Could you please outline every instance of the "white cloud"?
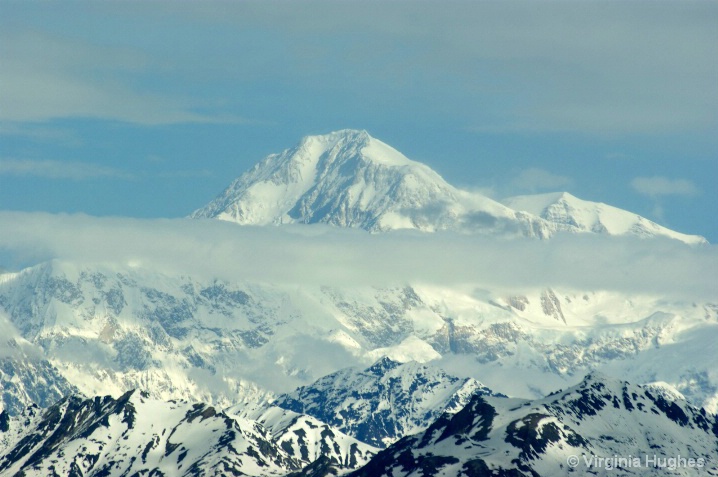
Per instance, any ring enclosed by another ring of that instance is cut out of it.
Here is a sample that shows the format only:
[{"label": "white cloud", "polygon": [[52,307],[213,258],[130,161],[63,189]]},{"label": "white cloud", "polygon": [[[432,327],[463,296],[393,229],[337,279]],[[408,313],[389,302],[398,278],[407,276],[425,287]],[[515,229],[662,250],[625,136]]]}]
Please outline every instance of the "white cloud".
[{"label": "white cloud", "polygon": [[4,63],[0,73],[3,93],[0,97],[0,120],[11,122],[38,122],[65,117],[93,117],[149,125],[191,122],[226,122],[243,121],[239,118],[214,116],[197,113],[194,109],[202,105],[189,99],[175,97],[141,88],[136,77],[150,68],[151,60],[137,50],[125,48],[96,46],[75,40],[34,32],[18,32],[11,29],[0,35],[0,54]]},{"label": "white cloud", "polygon": [[692,181],[685,179],[671,179],[658,176],[652,177],[636,177],[631,181],[631,185],[634,190],[640,194],[655,198],[662,196],[694,196],[700,193],[699,189]]},{"label": "white cloud", "polygon": [[109,167],[89,163],[72,161],[42,160],[34,160],[0,159],[0,175],[25,176],[31,176],[52,179],[61,179],[82,180],[105,177],[110,178],[114,178],[129,179],[133,177],[130,173],[125,172]]},{"label": "white cloud", "polygon": [[652,215],[662,222],[665,222],[665,213],[664,209],[659,203],[655,203],[653,208],[652,211]]},{"label": "white cloud", "polygon": [[543,169],[537,168],[528,168],[523,170],[515,177],[510,182],[510,186],[514,189],[521,192],[535,192],[545,190],[558,190],[564,188],[572,183],[571,178],[564,176],[552,173]]},{"label": "white cloud", "polygon": [[705,277],[718,276],[718,247],[711,245],[692,247],[673,240],[574,235],[558,236],[550,240],[503,240],[468,235],[407,233],[369,234],[363,231],[317,226],[250,227],[210,220],[173,219],[149,220],[27,213],[0,212],[0,256],[9,265],[27,265],[54,258],[93,263],[112,263],[145,267],[169,274],[188,274],[199,278],[270,283],[350,286],[357,285],[433,284],[442,286],[469,285],[499,291],[559,287],[587,290],[616,290],[681,298],[717,300],[714,283]]},{"label": "white cloud", "polygon": [[52,127],[48,127],[18,123],[0,123],[0,135],[22,137],[30,138],[34,141],[51,142],[64,145],[77,147],[82,145],[82,141],[74,130]]}]

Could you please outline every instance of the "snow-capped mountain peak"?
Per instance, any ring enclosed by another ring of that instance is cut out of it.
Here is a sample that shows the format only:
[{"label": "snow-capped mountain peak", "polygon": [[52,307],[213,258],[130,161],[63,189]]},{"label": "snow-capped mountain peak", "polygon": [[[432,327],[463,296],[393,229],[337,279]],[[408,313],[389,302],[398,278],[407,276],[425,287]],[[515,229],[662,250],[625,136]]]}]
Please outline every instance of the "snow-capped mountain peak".
[{"label": "snow-capped mountain peak", "polygon": [[[349,477],[364,477],[429,475],[442,476],[508,476],[633,475],[644,476],[677,475],[715,475],[716,443],[718,428],[716,417],[679,399],[669,400],[642,387],[611,379],[596,373],[588,376],[576,386],[535,401],[489,397],[475,394],[458,413],[442,415],[424,431],[404,438],[382,451],[364,467],[352,473]],[[676,465],[667,459],[683,456],[684,465]]]},{"label": "snow-capped mountain peak", "polygon": [[194,476],[247,475],[261,476],[282,475],[302,467],[300,459],[290,456],[259,423],[239,418],[232,418],[202,403],[168,402],[151,399],[143,392],[129,391],[116,399],[109,396],[89,398],[71,395],[42,411],[32,407],[13,419],[1,414],[4,424],[0,430],[0,474],[36,476],[58,475],[79,476],[160,475]]},{"label": "snow-capped mountain peak", "polygon": [[280,396],[273,404],[278,407],[300,413],[305,413],[331,425],[357,439],[377,447],[384,447],[405,435],[426,428],[439,414],[457,412],[475,394],[493,395],[491,390],[472,378],[460,378],[448,374],[439,368],[415,362],[402,363],[383,357],[366,369],[347,368],[322,378],[311,385],[298,388],[294,392]]},{"label": "snow-capped mountain peak", "polygon": [[589,232],[613,235],[636,235],[642,237],[664,236],[692,244],[707,243],[703,237],[679,233],[659,225],[652,221],[634,213],[602,203],[589,201],[580,199],[567,192],[556,192],[543,194],[516,196],[508,198],[501,201],[506,205],[517,211],[524,211],[539,217],[555,225],[558,230],[566,230],[582,232]]},{"label": "snow-capped mountain peak", "polygon": [[359,156],[363,160],[377,163],[392,167],[411,166],[422,166],[421,164],[410,160],[390,146],[370,136],[366,130],[345,129],[323,135],[305,136],[300,143],[300,147],[309,148],[320,148],[329,151],[337,149],[337,154],[328,156],[329,160],[345,157],[341,152],[350,152],[359,151]]},{"label": "snow-capped mountain peak", "polygon": [[456,189],[428,166],[411,160],[392,147],[372,137],[366,131],[343,130],[323,135],[306,137],[295,147],[267,157],[237,179],[212,202],[192,214],[192,218],[214,218],[250,225],[261,225],[295,223],[325,223],[338,226],[360,228],[374,232],[406,228],[427,231],[450,229],[491,231],[508,229],[515,233],[526,233],[540,228],[509,208],[486,197]]},{"label": "snow-capped mountain peak", "polygon": [[213,218],[245,225],[278,225],[294,223],[322,223],[342,227],[359,228],[373,232],[403,229],[413,229],[428,232],[444,230],[505,236],[523,236],[547,238],[557,232],[596,233],[610,235],[665,236],[691,244],[707,243],[704,238],[672,231],[636,214],[601,203],[582,200],[566,192],[512,197],[500,203],[483,195],[454,187],[428,166],[410,159],[389,145],[372,137],[364,130],[345,129],[325,134],[304,137],[295,147],[268,156],[232,182],[228,188],[207,205],[191,214],[192,218]]}]

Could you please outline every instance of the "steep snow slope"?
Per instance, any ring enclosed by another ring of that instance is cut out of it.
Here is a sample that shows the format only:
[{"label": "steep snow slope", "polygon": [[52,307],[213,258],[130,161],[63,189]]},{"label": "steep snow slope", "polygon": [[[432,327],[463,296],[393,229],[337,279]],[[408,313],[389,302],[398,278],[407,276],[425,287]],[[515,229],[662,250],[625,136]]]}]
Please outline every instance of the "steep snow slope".
[{"label": "steep snow slope", "polygon": [[139,392],[128,392],[116,400],[109,397],[86,399],[72,395],[45,410],[32,407],[16,418],[9,419],[3,413],[0,429],[0,475],[46,476],[51,475],[97,476],[146,475],[201,476],[245,475],[256,476],[283,475],[302,466],[302,462],[287,455],[262,426],[252,421],[233,419],[205,405],[151,400]]},{"label": "steep snow slope", "polygon": [[[313,418],[272,406],[235,408],[241,415],[222,413],[204,404],[154,400],[139,391],[129,392],[117,399],[70,396],[45,410],[32,405],[15,418],[0,412],[0,475],[48,476],[55,475],[119,477],[129,475],[211,476],[230,475],[268,476],[273,475],[309,476],[340,475],[367,464],[348,475],[353,477],[410,476],[485,476],[626,475],[647,476],[672,475],[718,475],[718,417],[687,403],[683,398],[660,385],[642,387],[592,372],[577,385],[534,401],[487,395],[484,388],[454,395],[444,413],[435,412],[446,403],[445,385],[456,379],[434,379],[438,373],[412,363],[403,365],[384,359],[363,372],[351,370],[322,378],[312,390],[297,390],[308,399],[308,407],[316,411],[319,400],[329,396],[323,413],[351,419],[360,415],[364,424],[379,421],[360,411],[375,402],[380,407],[372,412],[386,416],[382,411],[387,406],[393,411],[383,423],[383,430],[408,431],[396,423],[407,422],[406,413],[421,417],[416,402],[441,404],[426,415],[414,435],[405,435],[380,453]],[[246,416],[253,413],[260,417],[261,423]],[[392,388],[389,393],[381,392],[381,386]],[[374,395],[363,395],[371,387]]]},{"label": "steep snow slope", "polygon": [[28,269],[0,285],[0,306],[18,335],[35,347],[37,353],[56,367],[60,375],[87,395],[118,395],[135,388],[148,389],[156,399],[192,399],[227,405],[243,399],[251,401],[263,399],[267,392],[238,375],[227,375],[222,371],[234,367],[244,350],[257,348],[265,343],[272,327],[284,319],[283,294],[274,294],[272,300],[264,300],[264,292],[215,282],[199,283],[186,277],[170,277],[152,271],[103,265],[95,267],[80,266],[67,262],[53,261]]},{"label": "steep snow slope", "polygon": [[482,476],[543,477],[578,475],[694,476],[718,474],[718,421],[716,417],[690,405],[681,399],[671,400],[651,390],[591,373],[577,386],[536,401],[526,401],[475,395],[465,407],[455,414],[442,416],[424,432],[404,438],[380,453],[366,466],[350,475],[354,477],[411,476],[478,477]]},{"label": "steep snow slope", "polygon": [[644,237],[663,236],[694,244],[707,242],[701,237],[675,232],[637,215],[608,205],[584,201],[565,193],[522,196],[505,199],[502,204],[482,195],[453,187],[426,165],[410,160],[390,146],[372,137],[366,131],[342,130],[323,135],[305,137],[293,148],[268,156],[238,178],[214,200],[190,215],[195,218],[215,218],[247,225],[277,225],[291,223],[325,223],[337,226],[360,228],[374,232],[402,229],[415,229],[427,232],[446,230],[506,236],[520,235],[546,238],[559,231],[582,232],[616,235],[630,234]]},{"label": "steep snow slope", "polygon": [[211,203],[191,214],[195,218],[215,218],[245,224],[325,223],[345,227],[356,227],[376,232],[398,229],[415,229],[426,231],[453,229],[476,232],[544,236],[545,225],[542,220],[510,209],[486,197],[459,190],[448,184],[435,172],[425,165],[410,160],[394,149],[369,135],[366,131],[344,130],[324,135],[306,137],[295,147],[267,157],[237,179]]},{"label": "steep snow slope", "polygon": [[582,200],[566,192],[518,196],[505,199],[501,202],[517,211],[524,211],[544,219],[555,226],[556,230],[562,230],[590,232],[613,235],[624,235],[628,234],[643,237],[665,236],[691,244],[703,244],[707,242],[703,237],[679,233],[661,226],[641,216],[606,204]]},{"label": "steep snow slope", "polygon": [[664,381],[693,401],[714,411],[718,405],[718,351],[712,344],[718,337],[718,308],[715,304],[672,301],[659,297],[554,289],[514,295],[464,287],[405,286],[393,288],[308,286],[233,283],[162,274],[134,266],[84,265],[55,261],[27,270],[0,284],[0,306],[17,340],[31,346],[48,367],[47,374],[35,374],[39,367],[25,368],[21,361],[12,361],[3,388],[6,407],[14,412],[33,401],[44,405],[73,386],[87,395],[115,395],[137,388],[146,389],[154,399],[195,399],[222,407],[248,402],[260,402],[348,366],[366,366],[384,354],[396,360],[442,361],[455,376],[473,376],[500,393],[532,397],[573,382],[590,369],[606,369],[641,383]]},{"label": "steep snow slope", "polygon": [[347,469],[353,469],[363,466],[380,450],[345,434],[339,430],[309,415],[298,413],[272,405],[255,406],[251,405],[239,405],[224,411],[229,415],[257,421],[270,432],[275,442],[291,456],[304,462],[316,462],[320,460],[325,460],[332,466]]},{"label": "steep snow slope", "polygon": [[49,406],[64,396],[78,391],[77,387],[72,384],[46,359],[35,356],[12,355],[0,358],[0,411],[6,410],[12,414],[16,414],[32,402],[44,407]]},{"label": "steep snow slope", "polygon": [[[63,396],[78,392],[77,388],[67,381],[53,365],[45,357],[42,349],[27,340],[17,331],[10,318],[2,308],[2,300],[0,297],[0,411],[7,410],[12,414],[18,413],[31,403],[35,403],[43,407],[53,404]],[[17,278],[18,274],[0,274],[0,289],[3,283],[8,283]]]},{"label": "steep snow slope", "polygon": [[474,379],[468,378],[461,379],[450,375],[438,368],[414,362],[402,364],[387,358],[382,358],[367,369],[348,368],[324,377],[309,386],[303,386],[292,392],[278,397],[275,406],[311,415],[362,441],[382,448],[405,435],[414,433],[425,428],[443,412],[454,412],[464,405],[474,393],[492,395],[493,392]]}]

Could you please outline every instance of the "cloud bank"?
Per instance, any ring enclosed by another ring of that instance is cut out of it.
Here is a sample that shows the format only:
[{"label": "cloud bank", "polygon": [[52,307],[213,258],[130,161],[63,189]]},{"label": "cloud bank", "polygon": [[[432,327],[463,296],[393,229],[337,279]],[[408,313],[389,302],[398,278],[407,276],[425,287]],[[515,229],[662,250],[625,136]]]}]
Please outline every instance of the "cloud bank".
[{"label": "cloud bank", "polygon": [[0,259],[6,268],[30,265],[52,259],[148,268],[169,274],[193,275],[199,278],[299,285],[380,286],[411,283],[445,286],[468,285],[499,291],[557,287],[585,290],[614,290],[680,299],[718,301],[718,291],[714,278],[718,275],[718,248],[713,245],[693,247],[671,240],[589,235],[559,235],[550,240],[512,240],[448,233],[427,234],[411,232],[379,234],[320,226],[249,227],[212,220],[99,218],[82,215],[55,215],[43,213],[0,212]]},{"label": "cloud bank", "polygon": [[654,198],[661,196],[695,196],[700,192],[697,186],[692,182],[686,179],[671,179],[663,177],[653,176],[655,177],[639,177],[635,178],[631,181],[631,185],[634,190],[641,194]]}]

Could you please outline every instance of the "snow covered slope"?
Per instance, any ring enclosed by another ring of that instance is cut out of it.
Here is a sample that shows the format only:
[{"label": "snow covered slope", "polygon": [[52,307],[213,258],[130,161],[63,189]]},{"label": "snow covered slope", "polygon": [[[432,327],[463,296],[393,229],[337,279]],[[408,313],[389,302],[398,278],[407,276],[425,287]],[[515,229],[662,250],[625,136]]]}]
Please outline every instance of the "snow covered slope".
[{"label": "snow covered slope", "polygon": [[119,477],[125,475],[213,476],[238,475],[260,476],[283,475],[302,466],[302,462],[288,455],[262,426],[252,421],[233,419],[207,405],[150,400],[139,392],[128,392],[117,399],[96,397],[89,399],[71,395],[45,410],[30,406],[20,417],[8,418],[7,414],[0,415],[0,475],[44,476],[50,475]]},{"label": "snow covered slope", "polygon": [[15,356],[0,357],[0,411],[5,410],[12,414],[17,414],[29,404],[34,403],[43,407],[49,406],[64,396],[78,392],[77,387],[72,384],[46,359],[35,356]]},{"label": "snow covered slope", "polygon": [[664,236],[690,243],[706,243],[705,239],[672,231],[638,215],[608,205],[584,201],[565,193],[515,197],[504,200],[502,204],[482,195],[453,187],[426,165],[410,160],[388,145],[372,137],[366,131],[342,130],[323,135],[304,137],[296,147],[267,157],[237,179],[212,202],[190,214],[195,218],[215,218],[247,225],[277,225],[291,223],[325,223],[337,226],[360,228],[374,232],[402,229],[415,229],[427,232],[445,230],[506,236],[520,235],[546,238],[558,231],[595,233],[616,235],[631,234],[645,237]]},{"label": "snow covered slope", "polygon": [[[12,414],[16,414],[32,403],[45,407],[51,405],[64,396],[78,391],[48,360],[44,355],[43,350],[24,338],[15,328],[10,318],[4,311],[2,307],[2,298],[0,298],[0,411],[7,410]],[[16,274],[0,275],[0,285],[16,277]]]},{"label": "snow covered slope", "polygon": [[718,410],[718,308],[717,304],[670,301],[662,297],[618,293],[548,289],[526,294],[494,293],[468,285],[464,287],[407,286],[382,288],[366,287],[332,287],[235,283],[163,274],[140,267],[55,261],[27,269],[0,284],[0,311],[7,319],[9,336],[26,347],[25,358],[8,360],[3,368],[3,406],[14,413],[33,402],[44,405],[75,389],[87,395],[119,395],[134,388],[146,389],[153,398],[197,400],[223,408],[245,402],[261,402],[351,365],[363,368],[385,355],[399,361],[438,361],[456,376],[475,377],[495,391],[517,396],[534,397],[574,382],[591,369],[600,369],[642,383],[665,381],[696,404]]},{"label": "snow covered slope", "polygon": [[[244,415],[222,413],[204,404],[155,400],[135,390],[116,398],[68,396],[46,410],[32,405],[15,418],[0,412],[0,475],[115,477],[133,475],[213,476],[234,475],[265,476],[323,476],[349,473],[351,477],[412,476],[549,476],[629,474],[639,476],[679,475],[684,476],[718,474],[718,417],[687,403],[682,397],[659,386],[638,386],[593,372],[575,386],[533,401],[489,395],[481,391],[453,396],[444,414],[428,408],[417,434],[406,435],[378,453],[374,449],[313,418],[276,407],[244,408]],[[417,365],[403,365],[384,359],[362,373],[379,375],[394,392],[363,394],[376,385],[356,370],[324,377],[314,389],[298,390],[298,394],[308,398],[309,407],[316,411],[320,400],[329,396],[326,413],[350,419],[363,414],[363,424],[354,420],[357,430],[372,422],[382,424],[384,430],[407,431],[399,424],[407,413],[420,418],[418,403],[445,404],[446,391],[435,380],[417,371]],[[360,412],[374,402],[380,406],[369,413]],[[253,412],[260,417],[259,421],[246,417]]]},{"label": "snow covered slope", "polygon": [[526,401],[477,395],[460,411],[452,415],[444,415],[422,433],[404,438],[380,453],[366,466],[350,475],[354,477],[392,477],[429,475],[439,477],[478,476],[545,477],[579,475],[693,476],[718,474],[718,421],[716,417],[690,405],[681,399],[672,400],[651,390],[593,373],[588,376],[577,386],[534,401]]},{"label": "snow covered slope", "polygon": [[273,404],[278,407],[311,415],[362,441],[378,447],[384,447],[404,436],[424,429],[441,414],[458,410],[476,393],[489,395],[493,392],[472,378],[461,379],[450,375],[438,368],[413,362],[401,364],[388,358],[383,358],[364,370],[348,368],[324,377],[310,385],[301,387],[293,392],[280,396]]},{"label": "snow covered slope", "polygon": [[505,199],[501,202],[515,210],[522,211],[538,216],[555,225],[556,230],[561,230],[589,232],[613,235],[624,235],[628,234],[643,237],[651,237],[662,236],[671,238],[691,244],[697,244],[708,243],[703,237],[683,234],[666,228],[638,215],[606,204],[582,200],[566,192],[518,196]]},{"label": "snow covered slope", "polygon": [[[444,413],[435,412],[446,403],[447,389],[420,371],[415,364],[407,366],[384,359],[362,373],[355,370],[327,376],[311,389],[298,390],[310,409],[322,412],[318,402],[328,396],[326,414],[347,424],[353,417],[354,431],[380,423],[382,431],[406,432],[407,414],[413,414],[416,434],[405,435],[382,451],[374,449],[313,418],[273,406],[260,408],[237,407],[238,415],[219,412],[205,404],[154,400],[135,390],[118,398],[69,396],[45,410],[32,405],[15,418],[0,412],[0,475],[44,476],[49,475],[98,476],[155,475],[192,476],[246,475],[254,476],[289,475],[320,476],[350,473],[351,477],[412,476],[523,476],[614,475],[618,472],[639,476],[678,475],[716,475],[718,471],[718,418],[659,386],[638,386],[593,372],[577,385],[534,401],[488,395],[480,388],[454,395]],[[378,380],[393,390],[366,395],[369,388],[379,390]],[[254,412],[260,421],[246,417]]]},{"label": "snow covered slope", "polygon": [[285,475],[290,472],[322,464],[344,474],[365,464],[379,450],[345,435],[312,417],[277,408],[265,409],[255,420],[239,414],[228,415],[204,404],[151,399],[146,392],[131,391],[115,399],[108,396],[89,399],[72,394],[44,410],[32,405],[13,418],[6,412],[0,413],[0,475],[44,476],[49,475],[102,476],[150,475],[197,476],[251,475],[256,476]]},{"label": "snow covered slope", "polygon": [[[217,282],[200,283],[185,277],[169,277],[149,270],[103,265],[89,267],[67,262],[53,261],[25,270],[0,285],[0,307],[14,331],[40,357],[56,368],[59,392],[65,395],[72,385],[87,395],[119,395],[131,389],[148,389],[157,399],[192,399],[223,405],[235,404],[244,399],[252,401],[263,398],[269,393],[237,375],[225,376],[223,370],[234,367],[242,350],[257,348],[266,343],[268,330],[282,318],[282,294],[274,295],[274,300],[263,300],[262,293]],[[48,379],[44,392],[52,393],[52,381]],[[31,400],[37,404],[47,405],[53,402]],[[23,401],[12,409],[30,404]],[[23,379],[19,373],[14,379]]]},{"label": "snow covered slope", "polygon": [[331,466],[347,469],[354,469],[362,466],[368,462],[380,449],[358,440],[343,433],[337,429],[311,416],[298,413],[272,405],[255,406],[251,405],[239,405],[225,411],[228,415],[252,420],[258,422],[269,431],[276,443],[291,456],[305,463],[312,463],[324,460]]},{"label": "snow covered slope", "polygon": [[413,229],[432,231],[449,229],[487,233],[517,235],[544,236],[545,224],[541,219],[514,211],[486,197],[459,190],[448,184],[435,172],[425,165],[410,160],[394,149],[369,135],[366,131],[343,130],[324,135],[306,137],[295,147],[267,157],[237,179],[217,199],[190,215],[195,218],[214,218],[245,224],[258,225],[296,223],[325,223],[338,226],[360,228],[375,232],[399,229]]}]

